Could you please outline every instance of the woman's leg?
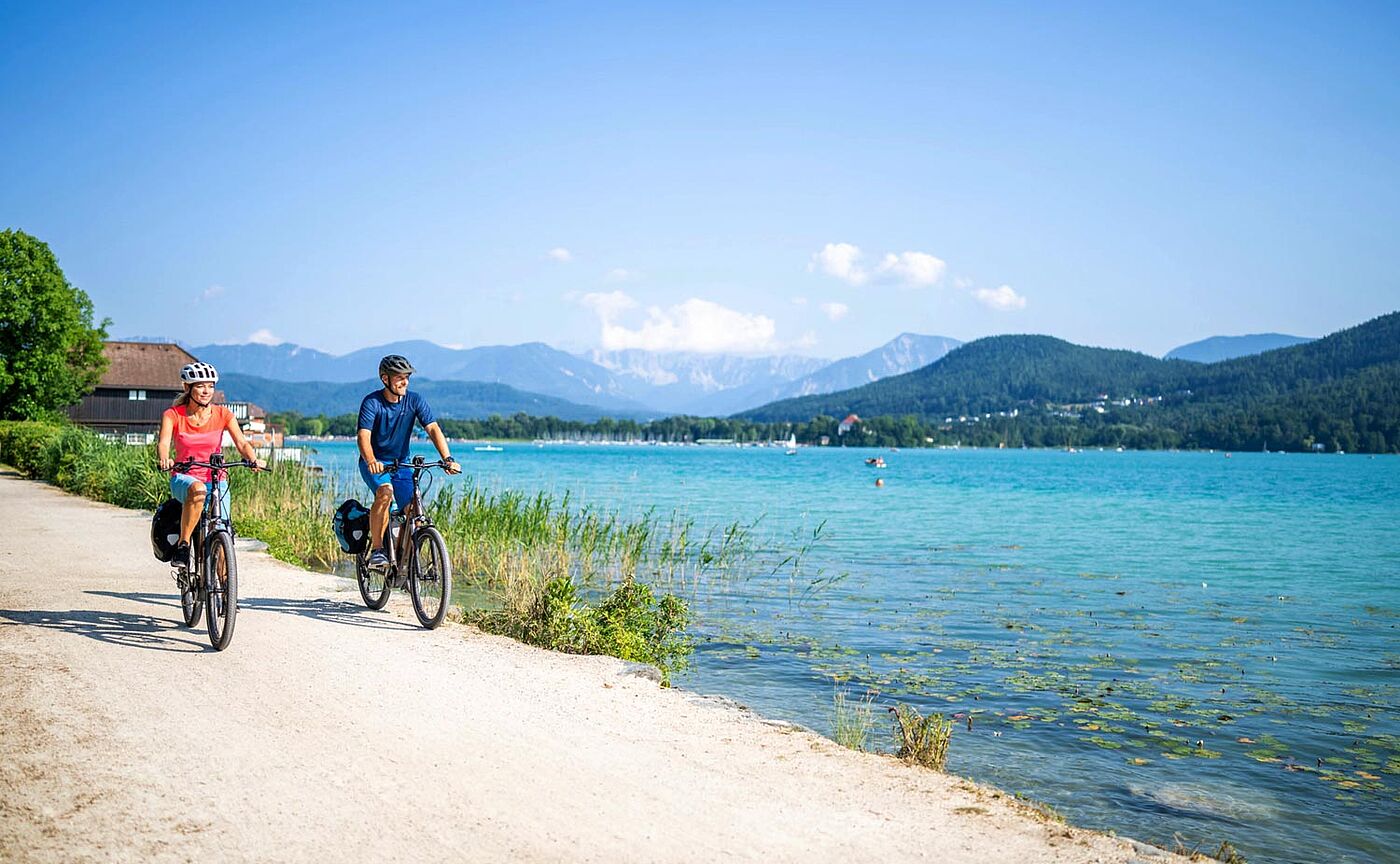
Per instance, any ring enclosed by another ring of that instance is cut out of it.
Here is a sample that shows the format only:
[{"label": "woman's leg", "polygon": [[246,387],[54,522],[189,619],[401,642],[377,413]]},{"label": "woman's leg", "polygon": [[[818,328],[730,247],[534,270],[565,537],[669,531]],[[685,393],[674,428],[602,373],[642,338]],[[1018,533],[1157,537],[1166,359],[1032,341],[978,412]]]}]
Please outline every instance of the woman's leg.
[{"label": "woman's leg", "polygon": [[206,495],[205,485],[198,481],[192,481],[184,497],[180,533],[180,543],[188,543],[198,522],[204,506]]}]

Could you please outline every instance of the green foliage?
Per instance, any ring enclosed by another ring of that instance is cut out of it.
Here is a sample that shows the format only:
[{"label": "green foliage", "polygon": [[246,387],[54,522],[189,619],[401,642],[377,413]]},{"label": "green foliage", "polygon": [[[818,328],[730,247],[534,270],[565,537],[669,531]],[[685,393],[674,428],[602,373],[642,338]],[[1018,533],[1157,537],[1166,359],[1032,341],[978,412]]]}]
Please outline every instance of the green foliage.
[{"label": "green foliage", "polygon": [[151,510],[168,496],[167,477],[157,470],[153,447],[133,447],[108,441],[84,428],[65,423],[0,421],[0,460],[13,465],[30,478],[47,481],[76,494],[119,506]]},{"label": "green foliage", "polygon": [[684,634],[689,615],[685,602],[669,593],[658,600],[650,586],[628,579],[617,585],[594,606],[581,599],[577,584],[567,575],[555,575],[500,609],[476,611],[471,617],[483,630],[509,636],[533,645],[569,653],[600,654],[659,667],[664,685],[668,685],[673,674],[685,668],[694,646]]},{"label": "green foliage", "polygon": [[851,700],[847,686],[838,686],[834,692],[832,717],[833,737],[838,744],[856,751],[864,751],[870,734],[875,725],[873,705],[875,694],[870,692],[855,700]]},{"label": "green foliage", "polygon": [[86,293],[68,283],[48,245],[20,231],[0,230],[0,419],[53,419],[65,407],[76,403],[98,383],[106,365],[101,346],[109,320],[93,327],[93,306]]},{"label": "green foliage", "polygon": [[952,723],[941,714],[921,715],[917,709],[909,705],[901,704],[889,709],[895,716],[894,732],[898,758],[926,767],[941,771],[945,767],[952,731]]}]

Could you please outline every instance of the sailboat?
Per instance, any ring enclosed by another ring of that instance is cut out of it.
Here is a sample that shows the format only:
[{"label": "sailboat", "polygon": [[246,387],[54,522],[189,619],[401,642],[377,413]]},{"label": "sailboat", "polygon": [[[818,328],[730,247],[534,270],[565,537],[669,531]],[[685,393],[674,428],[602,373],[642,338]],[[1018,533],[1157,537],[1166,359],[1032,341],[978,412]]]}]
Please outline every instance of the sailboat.
[{"label": "sailboat", "polygon": [[785,455],[790,456],[797,455],[797,444],[794,432],[789,438],[786,446]]}]

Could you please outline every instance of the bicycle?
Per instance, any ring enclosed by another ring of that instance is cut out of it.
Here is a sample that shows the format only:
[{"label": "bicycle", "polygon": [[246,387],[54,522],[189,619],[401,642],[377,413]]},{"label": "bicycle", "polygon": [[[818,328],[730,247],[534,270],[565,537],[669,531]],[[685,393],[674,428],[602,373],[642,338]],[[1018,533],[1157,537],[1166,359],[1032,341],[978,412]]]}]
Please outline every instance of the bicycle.
[{"label": "bicycle", "polygon": [[223,492],[220,481],[226,478],[227,469],[237,467],[257,468],[256,464],[245,460],[225,462],[221,453],[213,453],[208,461],[190,460],[175,463],[174,468],[179,473],[195,467],[209,468],[211,473],[202,514],[190,539],[194,572],[181,565],[178,569],[175,580],[179,586],[183,620],[187,627],[196,626],[203,612],[207,618],[209,640],[216,650],[223,651],[231,642],[237,610],[237,568],[234,547],[235,536],[231,523],[222,517]]},{"label": "bicycle", "polygon": [[396,460],[385,464],[385,470],[392,473],[402,467],[413,468],[413,497],[404,509],[390,514],[382,546],[390,560],[387,568],[381,571],[371,569],[367,564],[373,543],[356,553],[356,576],[362,599],[371,610],[384,609],[393,587],[407,588],[419,623],[427,629],[435,629],[444,619],[450,601],[451,567],[444,540],[424,509],[419,477],[434,468],[446,468],[448,463],[442,460],[427,463],[421,455],[408,462]]}]

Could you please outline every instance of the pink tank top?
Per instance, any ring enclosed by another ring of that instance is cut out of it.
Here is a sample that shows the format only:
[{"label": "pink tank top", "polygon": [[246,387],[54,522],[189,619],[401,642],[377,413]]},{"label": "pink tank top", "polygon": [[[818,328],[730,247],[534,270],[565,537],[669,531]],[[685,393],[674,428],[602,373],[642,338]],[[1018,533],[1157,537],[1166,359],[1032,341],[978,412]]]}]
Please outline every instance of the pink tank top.
[{"label": "pink tank top", "polygon": [[[172,421],[175,458],[177,462],[192,459],[208,462],[210,455],[220,451],[224,432],[232,416],[230,411],[223,405],[213,405],[206,424],[195,426],[187,415],[187,406],[171,407],[164,412]],[[210,481],[210,469],[198,467],[184,472],[207,485]]]}]

